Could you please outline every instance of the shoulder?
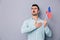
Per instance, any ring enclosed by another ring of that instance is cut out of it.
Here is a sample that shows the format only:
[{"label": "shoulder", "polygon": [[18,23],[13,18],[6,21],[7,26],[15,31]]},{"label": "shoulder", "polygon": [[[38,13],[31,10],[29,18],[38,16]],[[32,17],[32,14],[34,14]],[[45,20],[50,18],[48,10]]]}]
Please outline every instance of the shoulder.
[{"label": "shoulder", "polygon": [[31,20],[31,18],[27,18],[29,19],[26,19],[22,22],[27,23]]},{"label": "shoulder", "polygon": [[43,22],[45,21],[41,19],[42,23]]},{"label": "shoulder", "polygon": [[41,22],[44,22],[44,20],[39,18]]}]

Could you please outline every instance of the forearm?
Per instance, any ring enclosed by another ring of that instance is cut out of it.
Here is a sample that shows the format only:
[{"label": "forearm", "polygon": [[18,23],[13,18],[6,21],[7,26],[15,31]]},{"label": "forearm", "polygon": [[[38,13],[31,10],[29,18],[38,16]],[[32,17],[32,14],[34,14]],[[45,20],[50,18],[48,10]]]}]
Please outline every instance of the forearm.
[{"label": "forearm", "polygon": [[45,32],[48,37],[51,37],[52,36],[52,32],[51,31],[48,27],[47,25],[45,28]]},{"label": "forearm", "polygon": [[21,32],[24,33],[29,33],[37,29],[34,25],[33,27],[23,28],[21,28]]}]

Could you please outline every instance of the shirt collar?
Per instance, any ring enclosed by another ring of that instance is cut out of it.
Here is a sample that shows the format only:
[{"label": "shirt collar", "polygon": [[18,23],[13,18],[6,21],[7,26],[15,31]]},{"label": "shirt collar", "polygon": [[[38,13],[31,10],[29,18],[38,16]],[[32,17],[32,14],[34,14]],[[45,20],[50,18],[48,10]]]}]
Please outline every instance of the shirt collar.
[{"label": "shirt collar", "polygon": [[[39,16],[38,19],[39,20],[40,20]],[[36,20],[34,19],[32,18],[32,20]]]}]

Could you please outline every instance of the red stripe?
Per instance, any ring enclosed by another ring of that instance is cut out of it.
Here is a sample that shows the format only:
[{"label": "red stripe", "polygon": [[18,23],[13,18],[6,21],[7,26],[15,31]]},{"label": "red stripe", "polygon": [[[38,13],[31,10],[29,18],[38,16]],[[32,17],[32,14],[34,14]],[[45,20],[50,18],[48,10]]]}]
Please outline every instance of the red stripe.
[{"label": "red stripe", "polygon": [[49,20],[50,19],[52,18],[52,13],[47,11],[46,10],[46,14]]}]

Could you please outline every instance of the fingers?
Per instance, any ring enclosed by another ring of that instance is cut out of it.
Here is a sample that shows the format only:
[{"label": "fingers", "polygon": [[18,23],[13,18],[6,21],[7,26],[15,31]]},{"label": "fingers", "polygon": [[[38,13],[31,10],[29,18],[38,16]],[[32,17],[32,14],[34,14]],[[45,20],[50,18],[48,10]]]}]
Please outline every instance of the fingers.
[{"label": "fingers", "polygon": [[34,25],[38,28],[42,26],[42,23],[37,23]]}]

